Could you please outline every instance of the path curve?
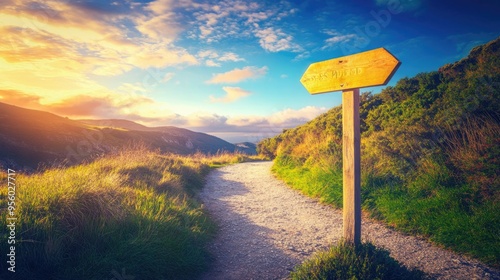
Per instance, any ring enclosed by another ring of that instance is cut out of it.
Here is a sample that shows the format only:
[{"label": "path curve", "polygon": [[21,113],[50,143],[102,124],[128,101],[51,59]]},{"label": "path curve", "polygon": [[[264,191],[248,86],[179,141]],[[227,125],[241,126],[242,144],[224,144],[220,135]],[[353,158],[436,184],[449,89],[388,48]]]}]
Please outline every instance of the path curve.
[{"label": "path curve", "polygon": [[[292,269],[319,249],[324,249],[340,240],[342,233],[342,215],[341,211],[320,203],[291,189],[284,183],[274,178],[270,171],[273,162],[250,162],[227,166],[214,170],[208,175],[206,185],[199,195],[207,211],[219,226],[219,231],[215,239],[208,248],[215,258],[214,267],[201,279],[286,279]],[[378,222],[370,221],[364,218],[362,225],[362,239],[370,241],[376,245],[388,249],[394,258],[409,267],[415,267],[439,279],[500,279],[500,271],[489,268],[478,262],[434,246],[421,239],[399,233],[386,227]]]}]

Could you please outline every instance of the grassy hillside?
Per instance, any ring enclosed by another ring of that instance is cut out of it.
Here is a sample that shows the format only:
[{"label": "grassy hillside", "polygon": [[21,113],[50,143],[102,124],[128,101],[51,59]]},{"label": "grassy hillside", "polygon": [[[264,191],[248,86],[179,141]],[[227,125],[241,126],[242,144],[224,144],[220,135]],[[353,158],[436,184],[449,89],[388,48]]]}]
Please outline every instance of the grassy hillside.
[{"label": "grassy hillside", "polygon": [[[6,230],[1,231],[0,251],[5,253],[0,264],[0,279],[133,279],[188,279],[192,279],[207,267],[209,258],[203,247],[214,231],[214,226],[192,194],[202,186],[204,176],[210,167],[242,160],[241,156],[226,155],[207,157],[200,154],[188,158],[174,155],[164,155],[143,149],[121,152],[101,158],[88,164],[64,168],[55,168],[36,175],[23,175],[18,172],[14,177],[16,185],[13,216],[17,218],[14,234],[15,238],[16,274],[7,271],[6,254],[11,250],[7,242],[10,232]],[[9,199],[7,188],[0,188],[0,228],[7,229],[8,205]],[[1,171],[0,182],[7,184],[6,171]]]},{"label": "grassy hillside", "polygon": [[[447,247],[473,256],[495,266],[500,266],[500,180],[500,84],[500,38],[485,45],[474,48],[467,57],[458,62],[444,66],[437,71],[402,79],[393,87],[388,87],[379,94],[362,93],[361,101],[362,161],[362,191],[363,209],[372,216],[403,231],[424,236]],[[338,207],[342,207],[342,118],[340,105],[307,124],[287,131],[275,137],[262,141],[258,146],[259,152],[268,156],[275,157],[274,172],[291,185],[307,194]]]},{"label": "grassy hillside", "polygon": [[153,149],[158,149],[163,152],[187,155],[199,152],[214,154],[224,151],[229,152],[239,151],[244,152],[232,144],[213,136],[175,127],[160,127],[150,128],[127,120],[89,120],[75,121],[46,112],[26,109],[0,102],[0,166],[15,166],[19,168],[36,169],[40,163],[49,164],[56,162],[62,162],[74,164],[89,160],[100,154],[111,152],[137,143],[141,143]]}]

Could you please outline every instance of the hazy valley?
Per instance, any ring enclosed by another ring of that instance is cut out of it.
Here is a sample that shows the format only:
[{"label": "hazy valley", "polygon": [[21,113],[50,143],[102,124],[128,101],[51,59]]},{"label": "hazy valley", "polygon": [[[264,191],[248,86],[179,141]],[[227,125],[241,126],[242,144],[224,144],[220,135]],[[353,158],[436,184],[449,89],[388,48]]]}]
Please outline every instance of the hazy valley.
[{"label": "hazy valley", "polygon": [[233,144],[211,135],[195,132],[185,129],[170,126],[160,127],[147,127],[131,121],[111,119],[107,120],[73,120],[55,115],[47,112],[27,109],[3,103],[0,104],[0,163],[18,168],[36,169],[39,164],[49,165],[62,163],[67,164],[74,164],[90,160],[100,155],[129,147],[142,145],[153,150],[158,150],[163,153],[171,153],[183,155],[194,154],[198,152],[208,154],[241,152],[247,154],[255,154],[255,144],[249,143]]}]

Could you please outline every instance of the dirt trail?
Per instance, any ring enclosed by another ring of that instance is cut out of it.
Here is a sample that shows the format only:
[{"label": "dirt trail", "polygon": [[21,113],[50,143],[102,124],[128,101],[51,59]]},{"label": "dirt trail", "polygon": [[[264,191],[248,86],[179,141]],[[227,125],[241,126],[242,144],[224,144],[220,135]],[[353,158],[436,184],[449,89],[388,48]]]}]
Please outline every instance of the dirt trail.
[{"label": "dirt trail", "polygon": [[[251,162],[228,166],[212,171],[208,176],[206,186],[200,194],[200,198],[208,211],[220,227],[217,237],[209,247],[215,258],[214,267],[201,279],[286,279],[291,270],[317,250],[326,248],[340,239],[342,234],[342,215],[341,211],[319,203],[289,188],[282,182],[274,178],[270,171],[273,162]],[[491,269],[480,263],[434,246],[418,238],[397,233],[377,222],[369,221],[365,218],[362,224],[362,235],[364,239],[389,250],[394,258],[409,267],[416,267],[439,279],[500,279],[500,271]]]}]

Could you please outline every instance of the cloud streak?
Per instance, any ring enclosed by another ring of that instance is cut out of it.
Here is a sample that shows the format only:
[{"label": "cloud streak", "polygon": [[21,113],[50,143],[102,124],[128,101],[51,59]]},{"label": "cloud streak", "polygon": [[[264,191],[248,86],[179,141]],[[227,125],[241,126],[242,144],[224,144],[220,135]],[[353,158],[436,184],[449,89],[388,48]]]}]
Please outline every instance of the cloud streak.
[{"label": "cloud streak", "polygon": [[238,83],[244,81],[248,79],[255,79],[263,76],[267,73],[268,69],[266,66],[260,68],[250,66],[239,69],[237,67],[236,69],[223,73],[214,74],[212,78],[205,83],[209,84],[234,83]]},{"label": "cloud streak", "polygon": [[272,137],[280,133],[285,129],[292,128],[303,124],[311,120],[321,114],[326,112],[327,108],[323,107],[308,106],[298,109],[294,109],[288,108],[270,115],[264,116],[222,116],[215,114],[193,114],[186,117],[187,121],[185,123],[186,127],[194,130],[212,134],[223,138],[233,142],[244,142],[242,141],[257,142],[264,138]]},{"label": "cloud streak", "polygon": [[211,102],[214,103],[229,103],[234,102],[251,94],[251,92],[240,88],[238,87],[229,87],[225,86],[227,87],[223,87],[223,89],[226,93],[226,95],[222,97],[217,98],[212,95],[209,97]]},{"label": "cloud streak", "polygon": [[225,52],[221,54],[214,50],[203,50],[199,52],[198,51],[197,57],[201,60],[205,60],[205,65],[211,67],[220,67],[222,62],[235,62],[244,61],[246,60],[240,57],[240,56],[233,52]]},{"label": "cloud streak", "polygon": [[331,37],[328,38],[324,41],[325,43],[321,50],[324,50],[338,47],[340,44],[359,39],[357,34],[352,34],[354,33],[348,34],[342,34],[334,30],[327,30],[323,32]]}]

